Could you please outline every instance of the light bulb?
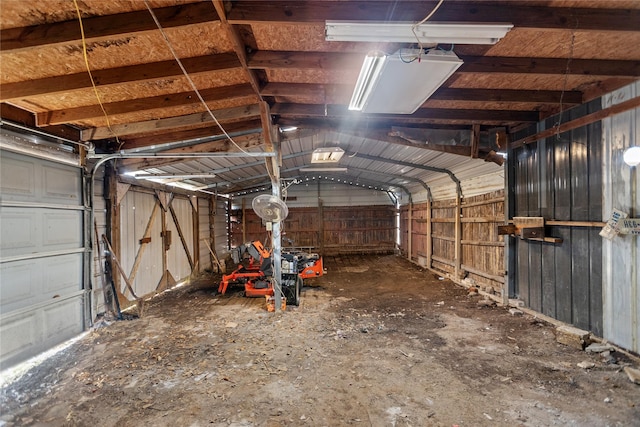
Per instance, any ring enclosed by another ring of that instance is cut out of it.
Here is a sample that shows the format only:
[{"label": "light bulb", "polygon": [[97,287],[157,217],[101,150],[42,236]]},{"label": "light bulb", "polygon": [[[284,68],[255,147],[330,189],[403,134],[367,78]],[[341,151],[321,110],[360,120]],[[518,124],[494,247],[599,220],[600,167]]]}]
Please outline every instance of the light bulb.
[{"label": "light bulb", "polygon": [[632,166],[637,166],[640,162],[640,146],[634,146],[629,148],[624,152],[623,157],[624,162],[628,165],[634,167]]}]

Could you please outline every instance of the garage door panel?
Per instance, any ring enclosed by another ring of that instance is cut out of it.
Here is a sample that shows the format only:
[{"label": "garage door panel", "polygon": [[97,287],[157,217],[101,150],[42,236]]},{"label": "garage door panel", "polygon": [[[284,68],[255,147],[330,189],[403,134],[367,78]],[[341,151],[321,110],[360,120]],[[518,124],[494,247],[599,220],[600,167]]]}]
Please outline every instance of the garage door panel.
[{"label": "garage door panel", "polygon": [[64,340],[72,337],[82,332],[82,302],[80,297],[76,297],[59,303],[54,305],[48,306],[42,310],[43,314],[43,327],[45,339],[45,346],[49,342],[53,344],[58,343]]},{"label": "garage door panel", "polygon": [[35,184],[34,180],[35,174],[35,162],[13,159],[8,161],[3,161],[2,168],[0,172],[1,181],[0,182],[0,190],[5,198],[10,195],[15,195],[20,197],[35,198]]},{"label": "garage door panel", "polygon": [[82,228],[83,218],[83,212],[78,210],[63,210],[42,208],[2,207],[2,221],[0,225],[2,239],[0,246],[2,258],[33,254],[39,252],[46,252],[77,249],[83,246]]},{"label": "garage door panel", "polygon": [[5,313],[30,305],[33,298],[36,293],[37,281],[34,276],[38,274],[37,263],[36,259],[16,262],[5,263],[0,266],[0,278],[2,282],[2,296],[0,308],[1,313]]},{"label": "garage door panel", "polygon": [[37,329],[37,313],[33,312],[27,316],[15,317],[0,321],[0,346],[2,349],[2,357],[0,360],[0,367],[4,367],[4,362],[13,358],[22,353],[27,352],[36,345],[37,341],[36,333]]},{"label": "garage door panel", "polygon": [[80,203],[80,194],[81,182],[80,177],[76,170],[71,170],[66,168],[62,168],[54,166],[46,166],[42,168],[43,190],[43,198],[52,202],[56,201],[63,204],[76,205]]},{"label": "garage door panel", "polygon": [[0,279],[2,283],[2,295],[0,309],[2,313],[9,313],[58,298],[65,298],[76,293],[82,289],[82,275],[83,253],[76,253],[67,255],[15,261],[3,263],[0,267]]},{"label": "garage door panel", "polygon": [[39,232],[38,216],[36,212],[27,212],[23,209],[11,208],[4,207],[2,210],[2,221],[0,224],[1,234],[0,248],[2,257],[17,255],[36,251],[36,236]]},{"label": "garage door panel", "polygon": [[43,213],[43,246],[48,250],[59,250],[77,248],[82,246],[82,212],[78,211],[56,211],[52,212],[47,212]]}]

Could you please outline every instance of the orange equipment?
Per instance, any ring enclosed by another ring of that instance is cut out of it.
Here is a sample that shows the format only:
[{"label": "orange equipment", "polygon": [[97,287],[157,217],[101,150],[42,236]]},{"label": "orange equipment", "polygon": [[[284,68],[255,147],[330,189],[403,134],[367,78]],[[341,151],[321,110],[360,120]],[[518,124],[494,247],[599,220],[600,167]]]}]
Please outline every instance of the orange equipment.
[{"label": "orange equipment", "polygon": [[[218,293],[225,294],[229,284],[243,284],[245,289],[245,296],[250,297],[273,296],[273,271],[271,261],[271,252],[265,248],[260,241],[252,241],[238,247],[232,252],[232,256],[238,267],[234,272],[223,276],[218,289]],[[309,254],[299,251],[284,251],[282,255],[281,263],[282,291],[289,305],[299,305],[300,293],[304,279],[323,276],[324,272],[322,258],[315,254]],[[249,261],[247,266],[242,264],[245,253],[249,255]]]}]

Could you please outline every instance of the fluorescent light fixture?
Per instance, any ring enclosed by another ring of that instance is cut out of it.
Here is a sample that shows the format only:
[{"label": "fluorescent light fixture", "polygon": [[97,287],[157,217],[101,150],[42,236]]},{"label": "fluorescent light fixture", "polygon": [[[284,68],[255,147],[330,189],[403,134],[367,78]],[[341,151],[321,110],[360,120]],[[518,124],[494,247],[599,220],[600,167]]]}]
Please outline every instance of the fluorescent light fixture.
[{"label": "fluorescent light fixture", "polygon": [[338,147],[325,147],[321,148],[315,149],[312,155],[311,163],[336,163],[340,160],[344,153],[344,150]]},{"label": "fluorescent light fixture", "polygon": [[282,126],[281,128],[280,126],[280,131],[283,132],[290,132],[295,131],[299,128],[296,126]]},{"label": "fluorescent light fixture", "polygon": [[145,179],[149,180],[154,179],[182,179],[205,178],[212,178],[216,176],[215,174],[211,173],[195,173],[193,174],[137,174],[133,176],[137,179]]},{"label": "fluorescent light fixture", "polygon": [[301,167],[298,171],[305,172],[346,172],[348,169],[345,167]]},{"label": "fluorescent light fixture", "polygon": [[325,30],[325,39],[329,41],[380,42],[418,43],[417,37],[424,44],[496,44],[514,25],[507,23],[495,23],[479,24],[448,22],[427,22],[415,27],[415,36],[412,30],[415,23],[410,22],[358,21],[326,21]]},{"label": "fluorescent light fixture", "polygon": [[366,56],[349,105],[349,109],[369,113],[412,114],[464,63],[452,51],[430,50],[426,54],[414,49],[402,49],[381,61],[380,53],[376,52]]},{"label": "fluorescent light fixture", "polygon": [[623,155],[623,159],[626,164],[631,167],[636,166],[640,163],[640,146],[634,146],[625,150]]}]

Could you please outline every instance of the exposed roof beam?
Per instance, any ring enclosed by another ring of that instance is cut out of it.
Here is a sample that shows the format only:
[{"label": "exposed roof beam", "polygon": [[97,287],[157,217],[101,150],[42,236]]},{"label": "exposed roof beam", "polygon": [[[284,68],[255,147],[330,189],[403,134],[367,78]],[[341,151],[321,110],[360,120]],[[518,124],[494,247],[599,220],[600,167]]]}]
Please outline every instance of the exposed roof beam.
[{"label": "exposed roof beam", "polygon": [[[123,137],[120,142],[124,142],[123,148],[128,149],[145,147],[162,144],[193,139],[213,136],[218,135],[222,132],[217,125],[185,130],[173,130],[163,133],[154,135]],[[231,134],[238,132],[243,132],[247,130],[261,128],[261,122],[258,118],[252,120],[239,122],[227,123],[224,127],[227,132]]]},{"label": "exposed roof beam", "polygon": [[[104,127],[82,130],[82,138],[86,141],[96,139],[101,139],[110,138],[115,136],[141,134],[152,132],[158,132],[164,130],[171,130],[177,128],[201,125],[214,122],[208,112],[202,112],[189,115],[159,119],[141,122],[113,125],[110,127]],[[219,122],[243,120],[249,119],[260,116],[260,109],[257,104],[243,106],[217,110],[213,112]]]},{"label": "exposed roof beam", "polygon": [[[526,73],[545,74],[596,75],[626,77],[640,77],[640,60],[629,60],[572,59],[571,66],[567,69],[565,58],[538,58],[459,55],[464,62],[456,73],[488,73],[492,72],[509,73]],[[363,54],[347,53],[323,52],[265,51],[257,51],[250,57],[248,67],[254,69],[325,69],[330,70],[349,69],[361,69]]]},{"label": "exposed roof beam", "polygon": [[[440,88],[428,99],[433,100],[447,100],[508,102],[531,103],[559,103],[561,97],[565,105],[577,105],[582,103],[582,93],[578,91],[564,91],[542,90],[519,90],[497,89]],[[261,90],[261,94],[265,96],[275,96],[326,97],[332,98],[339,94],[348,97],[353,89],[351,85],[312,84],[306,83],[268,83]]]},{"label": "exposed roof beam", "polygon": [[[511,22],[515,27],[587,30],[637,31],[637,24],[640,20],[640,10],[632,9],[599,9],[594,14],[594,9],[584,8],[523,6],[515,4],[481,4],[474,2],[450,2],[443,4],[431,19],[435,21],[472,22],[480,23],[493,22]],[[319,1],[295,2],[294,1],[244,1],[230,2],[233,6],[228,15],[229,21],[235,23],[278,22],[291,24],[296,23],[322,23],[329,20],[419,21],[436,6],[437,1],[403,1],[399,4],[395,1]]]},{"label": "exposed roof beam", "polygon": [[[7,103],[2,103],[0,106],[0,117],[4,120],[14,122],[27,127],[36,128],[36,119],[33,113]],[[39,129],[39,131],[63,138],[75,141],[81,141],[81,130],[71,126],[63,125],[57,126],[50,126],[45,129]]]},{"label": "exposed roof beam", "polygon": [[[24,98],[41,95],[68,92],[74,90],[90,88],[91,82],[86,71],[73,74],[3,84],[0,93],[0,101],[17,100]],[[169,78],[182,77],[183,73],[175,60],[171,60],[91,71],[97,86],[104,86]],[[240,63],[234,53],[224,53],[213,55],[209,55],[180,59],[189,74],[216,71],[240,67]]]},{"label": "exposed roof beam", "polygon": [[[62,43],[76,42],[80,40],[79,24],[77,20],[72,20],[61,22],[40,24],[26,27],[3,29],[0,33],[0,50],[4,52]],[[158,29],[148,11],[144,10],[105,16],[83,17],[83,25],[87,40]],[[219,20],[214,8],[210,4],[203,2],[153,9],[164,29],[174,27]]]},{"label": "exposed roof beam", "polygon": [[[103,104],[106,111],[110,116],[171,107],[194,105],[202,105],[192,91],[178,93],[174,93],[144,98],[140,98]],[[45,126],[79,121],[103,117],[104,113],[98,104],[50,111],[35,114],[38,126]],[[211,102],[253,95],[254,91],[249,84],[240,84],[215,88],[202,89],[198,90],[206,102]]]},{"label": "exposed roof beam", "polygon": [[494,122],[498,123],[511,122],[535,122],[539,120],[539,114],[534,111],[491,110],[449,109],[422,108],[410,115],[377,114],[370,115],[349,111],[345,105],[292,104],[277,104],[272,107],[272,114],[290,117],[334,117],[339,116],[356,120],[360,119],[391,120],[407,122],[430,120],[464,120],[472,122]]}]

